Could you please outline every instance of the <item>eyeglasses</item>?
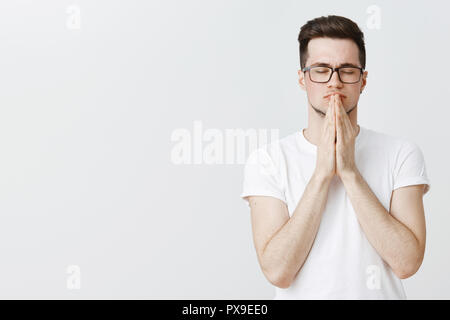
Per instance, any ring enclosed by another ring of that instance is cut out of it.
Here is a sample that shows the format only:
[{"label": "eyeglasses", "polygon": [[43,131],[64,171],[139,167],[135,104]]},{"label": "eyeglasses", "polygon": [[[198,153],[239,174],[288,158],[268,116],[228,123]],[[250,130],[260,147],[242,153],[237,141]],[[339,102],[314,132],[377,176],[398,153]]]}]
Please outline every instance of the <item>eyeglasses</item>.
[{"label": "eyeglasses", "polygon": [[335,68],[324,66],[309,66],[311,67],[306,67],[301,70],[304,72],[309,71],[309,77],[311,81],[318,83],[328,83],[332,76],[335,71],[338,73],[339,80],[343,83],[351,84],[359,82],[364,69],[359,67],[341,67]]}]

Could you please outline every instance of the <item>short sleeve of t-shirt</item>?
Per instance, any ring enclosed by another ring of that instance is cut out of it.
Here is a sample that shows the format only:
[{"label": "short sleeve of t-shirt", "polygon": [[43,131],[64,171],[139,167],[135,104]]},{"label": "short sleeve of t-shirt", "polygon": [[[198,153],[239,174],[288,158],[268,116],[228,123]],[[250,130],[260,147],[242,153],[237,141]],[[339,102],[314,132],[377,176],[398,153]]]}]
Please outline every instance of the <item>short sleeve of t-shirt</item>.
[{"label": "short sleeve of t-shirt", "polygon": [[425,163],[423,154],[420,148],[414,143],[410,141],[405,141],[402,146],[398,155],[394,171],[394,190],[401,187],[420,184],[426,184],[424,194],[428,192],[431,185],[427,175]]},{"label": "short sleeve of t-shirt", "polygon": [[266,196],[271,196],[279,199],[286,203],[286,199],[279,169],[265,148],[263,147],[256,150],[250,154],[245,164],[244,173],[243,190],[240,197],[247,201],[248,201],[247,196],[255,195]]}]

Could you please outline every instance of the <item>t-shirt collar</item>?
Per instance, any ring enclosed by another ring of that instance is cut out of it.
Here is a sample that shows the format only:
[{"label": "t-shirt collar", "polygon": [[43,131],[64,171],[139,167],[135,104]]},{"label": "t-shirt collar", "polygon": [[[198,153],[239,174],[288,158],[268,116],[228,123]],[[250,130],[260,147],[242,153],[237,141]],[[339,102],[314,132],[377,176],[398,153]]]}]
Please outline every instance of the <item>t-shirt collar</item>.
[{"label": "t-shirt collar", "polygon": [[[307,128],[303,128],[297,133],[298,140],[301,146],[306,149],[312,153],[316,153],[317,151],[317,146],[313,144],[305,138],[304,131]],[[360,128],[358,135],[356,136],[355,143],[355,148],[359,147],[362,141],[365,134],[365,128],[362,126],[358,124]]]}]

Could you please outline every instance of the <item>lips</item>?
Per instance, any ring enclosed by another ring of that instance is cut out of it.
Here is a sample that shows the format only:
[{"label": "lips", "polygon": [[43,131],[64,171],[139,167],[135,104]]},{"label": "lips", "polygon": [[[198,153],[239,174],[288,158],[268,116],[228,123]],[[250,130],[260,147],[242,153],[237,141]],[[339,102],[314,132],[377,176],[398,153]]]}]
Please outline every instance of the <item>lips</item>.
[{"label": "lips", "polygon": [[330,95],[335,94],[339,94],[342,98],[346,98],[346,96],[341,93],[337,92],[333,92],[331,93],[330,93],[324,96],[324,98],[330,98]]}]

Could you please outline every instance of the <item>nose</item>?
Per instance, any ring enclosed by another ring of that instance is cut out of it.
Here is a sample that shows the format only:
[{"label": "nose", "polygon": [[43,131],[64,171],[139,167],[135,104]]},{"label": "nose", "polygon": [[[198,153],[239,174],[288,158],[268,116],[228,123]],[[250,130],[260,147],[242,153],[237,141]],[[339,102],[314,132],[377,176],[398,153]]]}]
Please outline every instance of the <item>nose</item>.
[{"label": "nose", "polygon": [[328,86],[331,87],[338,87],[342,86],[342,82],[339,79],[338,72],[334,71],[336,72],[333,72],[332,76],[329,82],[328,81]]}]

